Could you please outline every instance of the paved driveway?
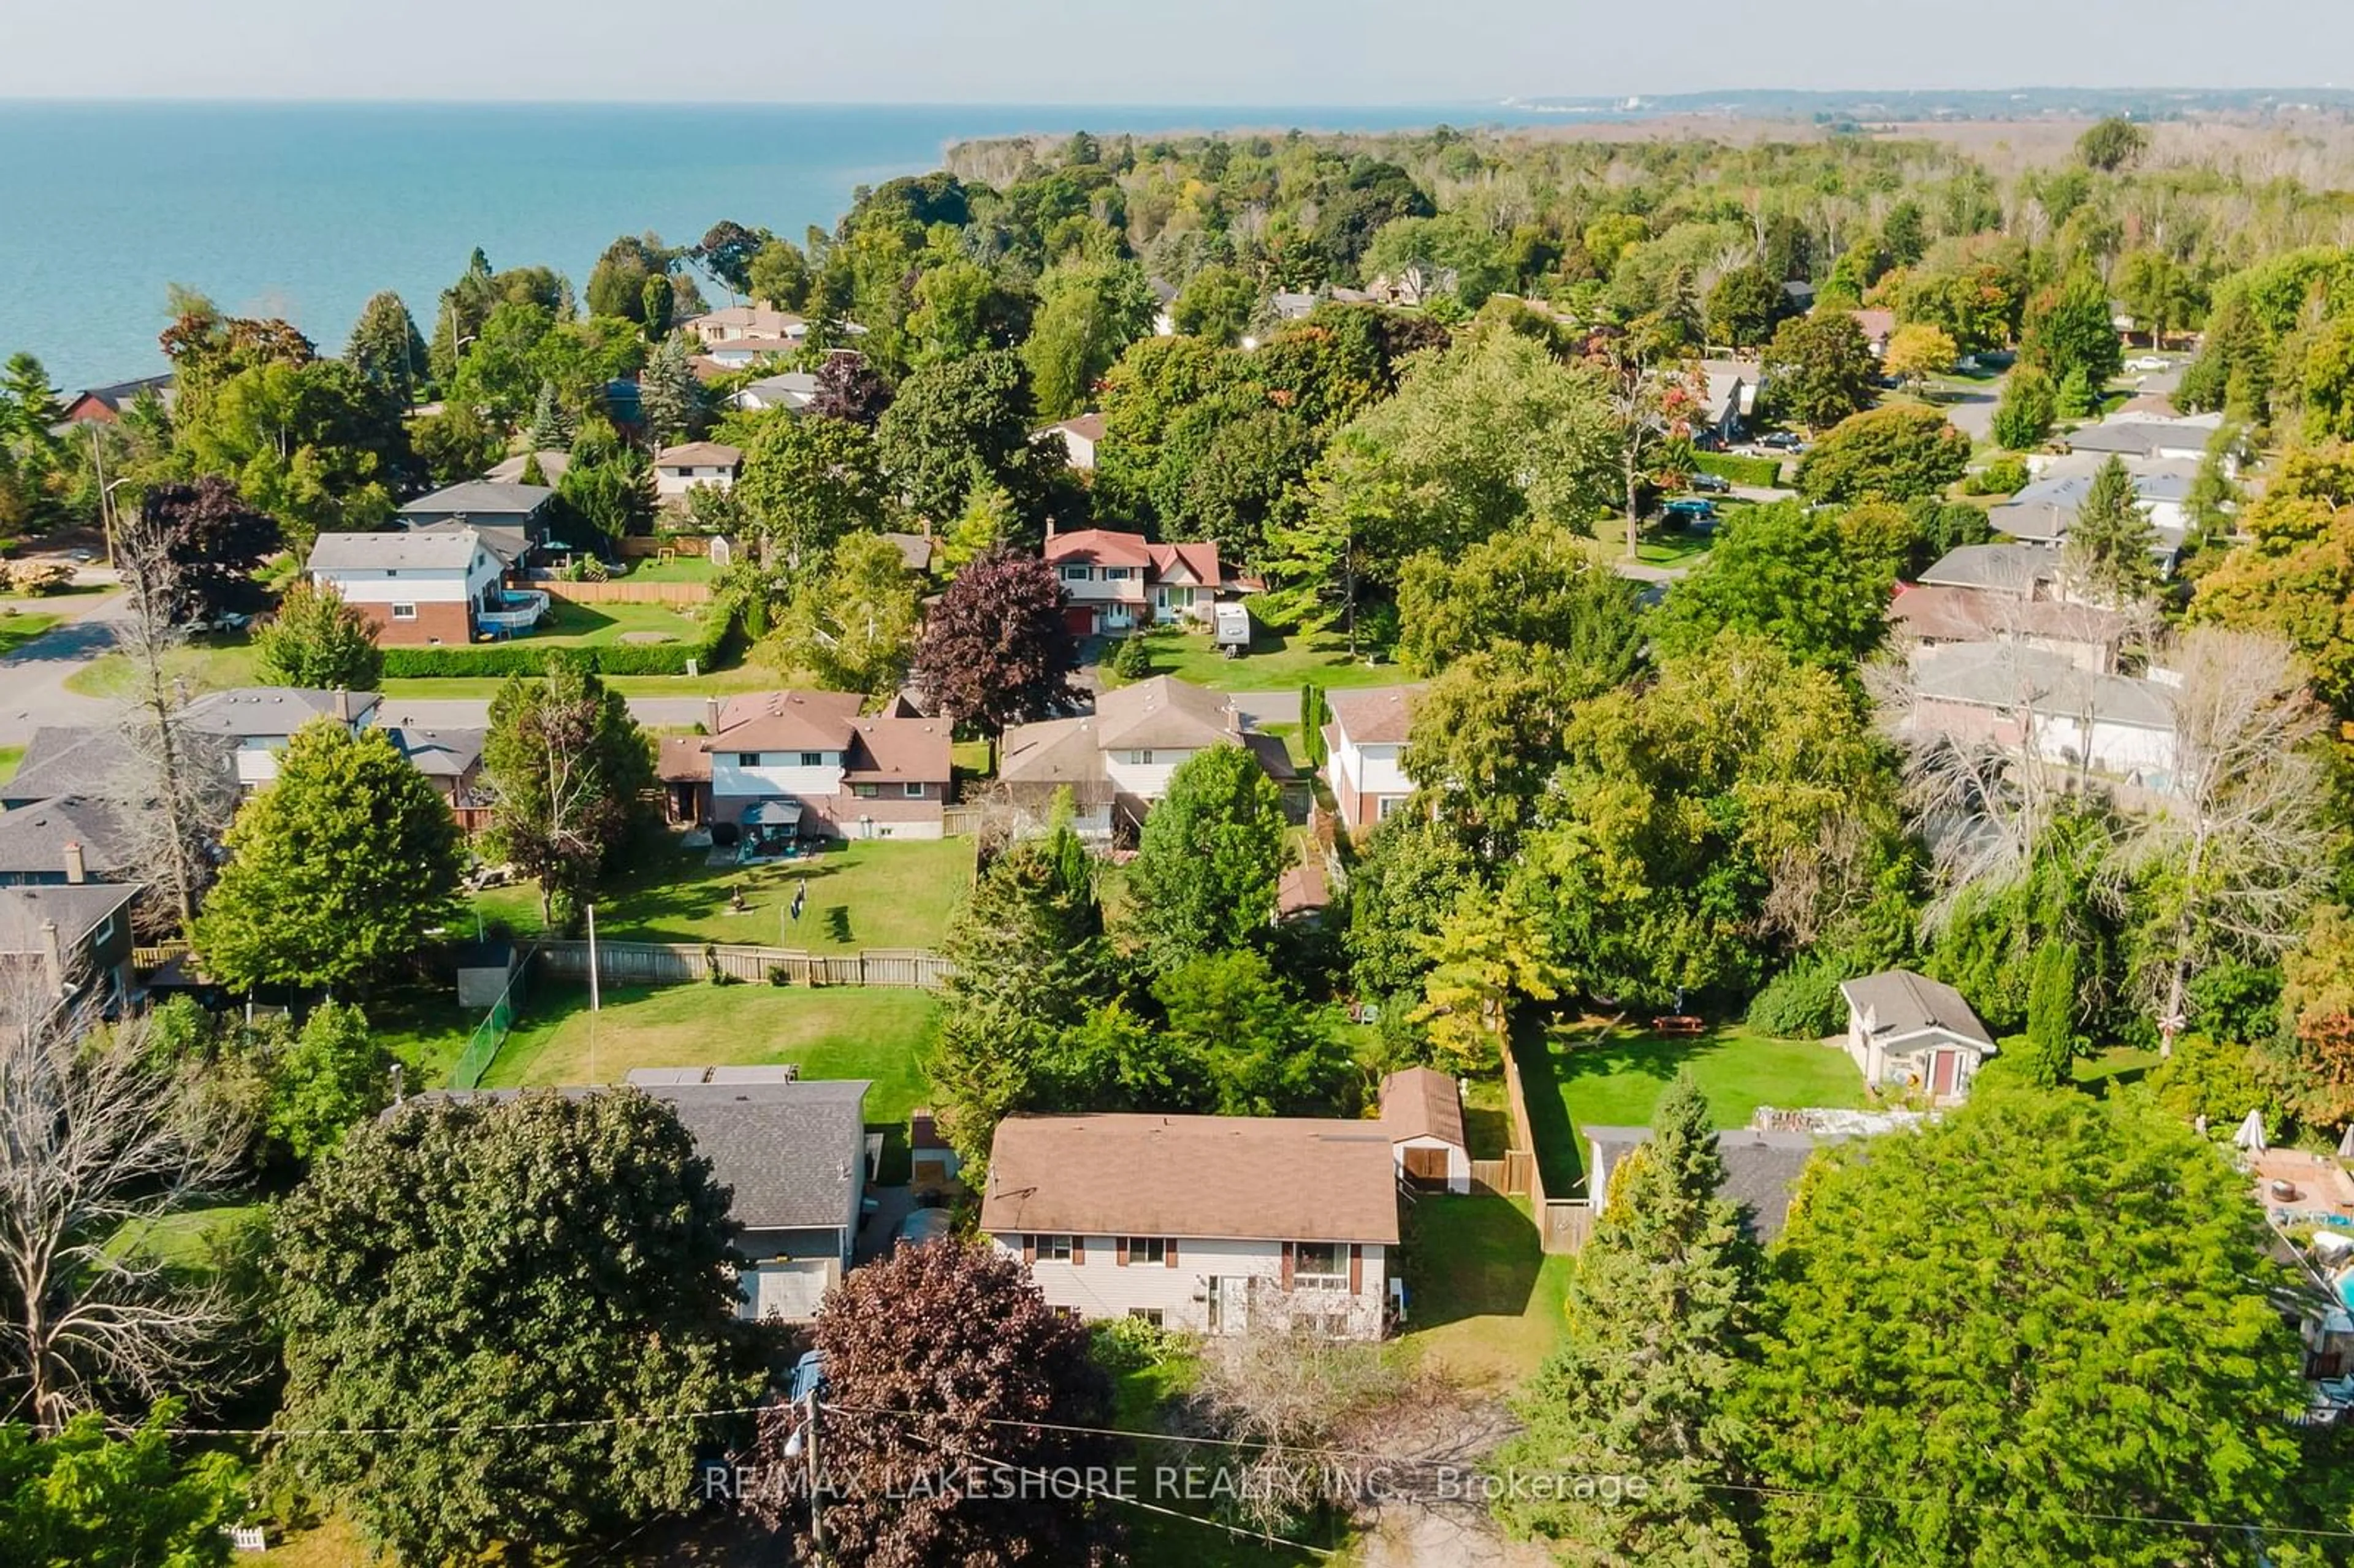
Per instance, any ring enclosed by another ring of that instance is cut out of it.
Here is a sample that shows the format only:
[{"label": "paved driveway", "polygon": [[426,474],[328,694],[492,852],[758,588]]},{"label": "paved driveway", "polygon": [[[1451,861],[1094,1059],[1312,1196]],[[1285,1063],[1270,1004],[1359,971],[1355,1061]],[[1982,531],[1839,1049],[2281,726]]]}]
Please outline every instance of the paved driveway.
[{"label": "paved driveway", "polygon": [[34,730],[42,726],[83,726],[104,722],[111,715],[112,704],[66,690],[66,678],[114,646],[113,618],[124,600],[119,593],[94,599],[85,597],[56,601],[57,609],[69,619],[0,660],[0,745],[20,746],[28,741]]}]

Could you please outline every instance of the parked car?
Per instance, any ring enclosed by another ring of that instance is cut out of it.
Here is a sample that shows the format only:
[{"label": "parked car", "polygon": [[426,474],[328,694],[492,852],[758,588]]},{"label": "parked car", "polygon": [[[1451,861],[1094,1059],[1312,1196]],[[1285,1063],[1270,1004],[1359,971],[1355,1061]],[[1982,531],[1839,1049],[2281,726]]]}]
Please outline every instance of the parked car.
[{"label": "parked car", "polygon": [[1693,492],[1707,494],[1729,493],[1733,488],[1731,482],[1722,476],[1712,473],[1702,472],[1692,475],[1689,486]]},{"label": "parked car", "polygon": [[897,1228],[896,1247],[911,1247],[947,1238],[952,1232],[952,1220],[949,1211],[944,1208],[918,1208],[910,1213]]},{"label": "parked car", "polygon": [[2126,369],[2140,372],[2162,371],[2170,367],[2171,362],[2165,358],[2152,355],[2147,355],[2126,361]]},{"label": "parked car", "polygon": [[1801,438],[1794,433],[1787,431],[1774,431],[1760,437],[1757,443],[1761,447],[1777,451],[1793,452],[1803,450],[1805,444]]},{"label": "parked car", "polygon": [[1691,526],[1712,522],[1717,517],[1714,503],[1704,499],[1688,499],[1668,502],[1662,508],[1662,521],[1676,526]]}]

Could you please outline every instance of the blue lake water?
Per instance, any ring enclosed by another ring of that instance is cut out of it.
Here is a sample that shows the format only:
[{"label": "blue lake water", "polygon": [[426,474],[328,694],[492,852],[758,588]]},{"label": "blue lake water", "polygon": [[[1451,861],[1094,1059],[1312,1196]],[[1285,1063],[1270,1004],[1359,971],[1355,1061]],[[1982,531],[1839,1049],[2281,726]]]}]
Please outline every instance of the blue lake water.
[{"label": "blue lake water", "polygon": [[479,245],[497,267],[545,262],[583,284],[593,259],[615,235],[654,230],[675,244],[694,239],[723,217],[798,238],[811,223],[831,226],[858,185],[936,167],[948,143],[973,135],[1247,127],[1362,130],[1543,120],[1484,105],[1386,109],[557,105],[72,103],[0,102],[0,354],[30,348],[67,389],[156,372],[167,282],[186,283],[235,313],[285,316],[334,354],[368,295],[393,287],[427,327],[436,298]]}]

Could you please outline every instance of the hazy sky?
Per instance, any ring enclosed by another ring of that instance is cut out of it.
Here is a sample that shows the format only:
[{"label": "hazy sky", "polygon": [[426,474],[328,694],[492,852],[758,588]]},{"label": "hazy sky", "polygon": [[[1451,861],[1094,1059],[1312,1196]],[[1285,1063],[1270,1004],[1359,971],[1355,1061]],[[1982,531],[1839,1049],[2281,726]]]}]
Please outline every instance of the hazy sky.
[{"label": "hazy sky", "polygon": [[0,0],[0,97],[172,97],[1019,103],[1333,104],[1479,102],[1513,95],[1665,92],[1743,87],[2314,86],[2354,53],[2354,8],[2338,0],[702,0],[678,6],[639,0]]}]

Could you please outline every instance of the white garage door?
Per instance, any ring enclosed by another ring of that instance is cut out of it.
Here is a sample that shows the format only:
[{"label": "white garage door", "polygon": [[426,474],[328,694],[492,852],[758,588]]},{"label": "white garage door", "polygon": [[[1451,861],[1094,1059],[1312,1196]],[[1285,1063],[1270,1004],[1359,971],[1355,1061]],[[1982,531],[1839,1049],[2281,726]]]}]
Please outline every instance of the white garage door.
[{"label": "white garage door", "polygon": [[819,1302],[832,1278],[833,1265],[827,1260],[785,1261],[764,1263],[754,1271],[749,1281],[752,1316],[761,1319],[776,1319],[790,1322],[809,1321],[815,1317]]}]

